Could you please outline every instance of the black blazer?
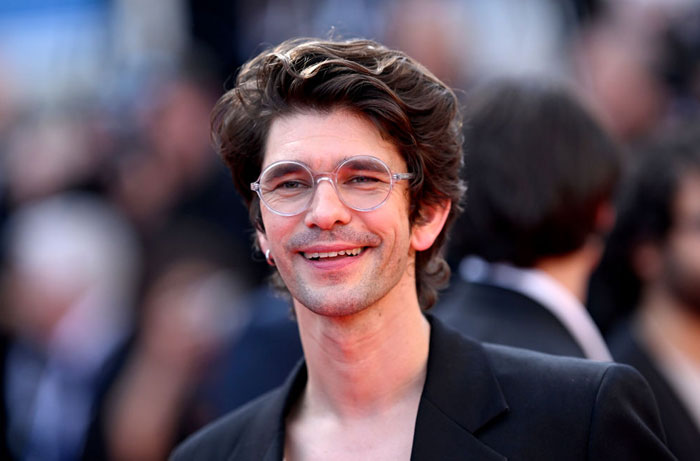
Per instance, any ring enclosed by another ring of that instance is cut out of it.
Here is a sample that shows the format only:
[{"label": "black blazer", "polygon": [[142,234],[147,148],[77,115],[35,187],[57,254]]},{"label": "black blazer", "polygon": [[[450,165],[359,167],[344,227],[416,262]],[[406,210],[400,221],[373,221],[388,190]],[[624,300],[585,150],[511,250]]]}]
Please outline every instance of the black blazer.
[{"label": "black blazer", "polygon": [[633,366],[645,377],[656,397],[662,422],[664,426],[669,448],[679,460],[686,461],[696,460],[700,458],[700,431],[692,419],[685,406],[680,400],[675,392],[651,360],[649,354],[636,338],[633,333],[629,322],[625,322],[610,334],[609,341],[611,352],[616,360]]},{"label": "black blazer", "polygon": [[[419,404],[411,456],[412,460],[492,460],[515,459],[540,460],[645,460],[673,459],[664,444],[664,437],[650,390],[638,373],[628,366],[552,356],[507,347],[481,344],[466,338],[442,325],[441,321],[430,319],[432,326],[426,383]],[[172,460],[282,460],[285,434],[285,417],[291,405],[299,398],[306,381],[306,369],[303,361],[284,385],[205,428],[184,442],[172,455]]]},{"label": "black blazer", "polygon": [[447,296],[433,310],[435,316],[463,334],[482,341],[522,348],[558,355],[585,358],[584,352],[563,324],[547,309],[532,298],[515,291],[487,284],[458,280],[453,283]]}]

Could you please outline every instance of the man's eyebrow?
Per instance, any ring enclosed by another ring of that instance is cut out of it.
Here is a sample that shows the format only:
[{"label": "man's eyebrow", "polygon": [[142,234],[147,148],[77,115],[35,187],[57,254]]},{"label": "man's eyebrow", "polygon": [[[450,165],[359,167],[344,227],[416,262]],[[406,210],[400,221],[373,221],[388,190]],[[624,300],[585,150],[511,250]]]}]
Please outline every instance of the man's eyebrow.
[{"label": "man's eyebrow", "polygon": [[353,161],[352,164],[357,166],[354,168],[358,170],[358,166],[361,169],[369,170],[374,172],[378,172],[385,171],[383,167],[378,162],[365,158],[358,158]]},{"label": "man's eyebrow", "polygon": [[[280,169],[279,174],[275,174],[274,178],[286,174],[290,172],[295,168],[298,168],[300,164],[307,168],[314,174],[325,173],[329,173],[333,171],[339,167],[343,163],[349,159],[359,156],[357,155],[352,155],[348,156],[346,155],[337,161],[331,170],[323,172],[321,171],[317,171],[304,161],[293,159],[284,160],[280,161],[280,165],[275,168],[275,170]],[[295,162],[293,163],[287,163],[284,165],[288,168],[282,168],[282,162]]]},{"label": "man's eyebrow", "polygon": [[[377,158],[367,154],[357,154],[355,155],[348,155],[344,156],[337,161],[332,169],[328,171],[317,171],[306,163],[300,160],[286,160],[281,162],[291,162],[289,163],[281,163],[267,173],[266,177],[272,179],[276,179],[290,173],[297,171],[301,164],[310,170],[312,174],[331,173],[337,169],[340,165],[353,158],[362,166],[374,166],[369,160],[356,157],[368,157]],[[378,170],[379,167],[371,169]]]},{"label": "man's eyebrow", "polygon": [[291,163],[284,163],[277,165],[266,173],[266,178],[272,179],[276,179],[297,171],[301,168],[299,164]]}]

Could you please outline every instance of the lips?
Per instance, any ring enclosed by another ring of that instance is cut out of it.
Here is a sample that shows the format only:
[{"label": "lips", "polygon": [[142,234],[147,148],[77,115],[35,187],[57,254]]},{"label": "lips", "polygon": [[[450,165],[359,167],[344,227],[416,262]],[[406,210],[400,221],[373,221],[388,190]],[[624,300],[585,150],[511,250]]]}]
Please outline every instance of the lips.
[{"label": "lips", "polygon": [[307,252],[302,252],[303,256],[307,259],[312,260],[320,260],[334,258],[342,256],[347,256],[354,257],[359,255],[364,249],[363,247],[358,247],[354,248],[346,249],[334,251],[323,251],[315,252],[311,251]]}]

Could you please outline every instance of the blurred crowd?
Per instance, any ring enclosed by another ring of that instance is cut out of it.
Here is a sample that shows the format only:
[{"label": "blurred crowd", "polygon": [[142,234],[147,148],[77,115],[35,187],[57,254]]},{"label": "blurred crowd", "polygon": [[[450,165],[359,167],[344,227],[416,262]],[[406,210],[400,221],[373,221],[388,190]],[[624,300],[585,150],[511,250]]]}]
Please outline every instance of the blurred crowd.
[{"label": "blurred crowd", "polygon": [[[268,268],[263,255],[251,249],[252,230],[247,213],[209,139],[209,113],[216,99],[229,87],[238,66],[266,46],[294,36],[367,37],[407,52],[455,89],[468,107],[470,90],[497,77],[554,79],[565,83],[623,150],[622,174],[632,170],[648,147],[696,123],[700,112],[700,2],[692,0],[372,0],[150,1],[116,0],[6,0],[0,3],[0,386],[0,458],[28,460],[115,459],[164,459],[177,442],[204,424],[280,383],[302,353],[287,300],[277,297],[267,285]],[[595,274],[588,309],[604,335],[637,306],[639,296],[619,288],[623,256],[612,249],[602,259],[609,265]],[[457,274],[463,255],[456,245],[448,257]],[[688,218],[695,239],[700,240],[700,214]],[[695,342],[695,361],[700,365],[700,344]]]}]

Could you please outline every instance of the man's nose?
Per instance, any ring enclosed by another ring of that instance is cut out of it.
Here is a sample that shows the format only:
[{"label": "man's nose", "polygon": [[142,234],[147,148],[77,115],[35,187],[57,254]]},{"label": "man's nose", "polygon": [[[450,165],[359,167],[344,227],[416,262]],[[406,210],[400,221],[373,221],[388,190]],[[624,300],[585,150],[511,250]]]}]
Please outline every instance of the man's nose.
[{"label": "man's nose", "polygon": [[316,226],[322,229],[330,229],[337,224],[347,224],[351,218],[351,211],[340,199],[337,193],[331,178],[325,177],[318,178],[312,203],[306,213],[305,220],[305,224],[310,227]]}]

